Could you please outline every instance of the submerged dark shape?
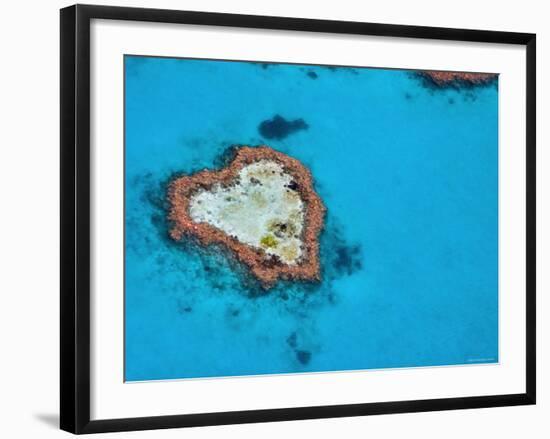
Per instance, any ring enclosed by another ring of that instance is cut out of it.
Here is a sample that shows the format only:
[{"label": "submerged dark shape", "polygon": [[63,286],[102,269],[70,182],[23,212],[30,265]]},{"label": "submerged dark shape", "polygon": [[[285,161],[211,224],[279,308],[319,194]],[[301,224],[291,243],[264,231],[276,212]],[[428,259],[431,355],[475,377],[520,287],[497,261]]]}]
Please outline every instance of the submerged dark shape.
[{"label": "submerged dark shape", "polygon": [[177,306],[179,314],[191,313],[193,310],[192,306],[190,304],[183,301],[182,300],[178,300],[177,302]]},{"label": "submerged dark shape", "polygon": [[306,365],[310,362],[311,358],[311,352],[304,350],[296,350],[296,357],[297,359],[301,364]]},{"label": "submerged dark shape", "polygon": [[308,124],[301,118],[290,121],[277,114],[270,120],[263,120],[258,127],[259,132],[264,138],[280,140],[285,138],[291,134],[301,130],[305,130],[309,128]]},{"label": "submerged dark shape", "polygon": [[292,332],[287,338],[286,340],[288,345],[292,348],[296,348],[297,346],[297,334],[296,332]]},{"label": "submerged dark shape", "polygon": [[359,73],[357,69],[352,67],[346,66],[341,66],[327,65],[325,66],[320,66],[327,69],[332,72],[337,72],[341,71],[349,73],[356,75]]},{"label": "submerged dark shape", "polygon": [[335,269],[339,272],[345,273],[349,275],[353,274],[357,270],[361,269],[361,261],[359,257],[360,253],[360,247],[356,245],[348,246],[344,245],[336,246],[335,253],[334,251],[335,257],[333,263]]},{"label": "submerged dark shape", "polygon": [[316,79],[318,78],[318,74],[316,72],[312,71],[308,71],[307,74],[308,77],[312,79]]}]

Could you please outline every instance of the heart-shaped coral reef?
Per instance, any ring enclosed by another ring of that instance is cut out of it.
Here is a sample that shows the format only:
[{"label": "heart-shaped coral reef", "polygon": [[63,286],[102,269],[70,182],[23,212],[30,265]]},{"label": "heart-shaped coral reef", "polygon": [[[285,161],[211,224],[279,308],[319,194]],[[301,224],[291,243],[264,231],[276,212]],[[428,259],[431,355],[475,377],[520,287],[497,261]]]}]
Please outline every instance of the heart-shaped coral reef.
[{"label": "heart-shaped coral reef", "polygon": [[310,172],[297,160],[267,147],[238,147],[234,158],[227,167],[216,171],[205,170],[190,176],[182,176],[171,182],[169,192],[170,209],[169,216],[173,226],[170,233],[173,239],[179,240],[185,235],[193,236],[203,245],[220,244],[230,250],[240,262],[245,264],[267,289],[279,278],[289,279],[320,280],[319,248],[318,236],[322,228],[325,211],[324,205],[314,190]]}]

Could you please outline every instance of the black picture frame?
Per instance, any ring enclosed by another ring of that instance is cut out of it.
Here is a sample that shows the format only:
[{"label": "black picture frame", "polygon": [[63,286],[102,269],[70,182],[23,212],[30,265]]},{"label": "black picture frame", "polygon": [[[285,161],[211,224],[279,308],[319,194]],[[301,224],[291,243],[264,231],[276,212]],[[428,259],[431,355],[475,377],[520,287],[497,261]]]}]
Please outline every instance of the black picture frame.
[{"label": "black picture frame", "polygon": [[[352,22],[185,11],[82,5],[75,5],[60,10],[61,157],[61,266],[60,305],[61,309],[60,354],[60,427],[75,434],[262,422],[414,412],[535,404],[536,398],[536,218],[536,186],[536,114],[536,38],[535,34]],[[525,393],[501,395],[324,406],[144,417],[123,419],[90,420],[90,140],[90,23],[91,19],[122,20],[316,32],[477,42],[522,45],[526,47],[526,155],[527,159],[526,238],[526,361]]]}]

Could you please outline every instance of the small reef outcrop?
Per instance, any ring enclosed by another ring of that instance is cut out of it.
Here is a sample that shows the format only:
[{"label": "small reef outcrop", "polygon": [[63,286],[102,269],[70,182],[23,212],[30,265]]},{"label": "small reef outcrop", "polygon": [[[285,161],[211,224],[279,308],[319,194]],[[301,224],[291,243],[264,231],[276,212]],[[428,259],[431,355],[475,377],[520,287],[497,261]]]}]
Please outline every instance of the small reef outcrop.
[{"label": "small reef outcrop", "polygon": [[171,238],[178,241],[186,236],[196,239],[202,246],[217,245],[224,247],[258,279],[264,288],[271,288],[278,279],[315,281],[320,280],[319,235],[323,227],[326,208],[314,189],[313,179],[309,170],[296,159],[266,146],[255,147],[243,146],[236,149],[233,158],[226,167],[218,170],[203,170],[192,175],[179,176],[170,182],[168,191],[170,232]]},{"label": "small reef outcrop", "polygon": [[480,73],[462,72],[440,71],[417,71],[416,74],[427,83],[435,87],[442,88],[452,87],[454,88],[469,87],[487,85],[493,82],[498,78],[498,74],[494,73]]}]

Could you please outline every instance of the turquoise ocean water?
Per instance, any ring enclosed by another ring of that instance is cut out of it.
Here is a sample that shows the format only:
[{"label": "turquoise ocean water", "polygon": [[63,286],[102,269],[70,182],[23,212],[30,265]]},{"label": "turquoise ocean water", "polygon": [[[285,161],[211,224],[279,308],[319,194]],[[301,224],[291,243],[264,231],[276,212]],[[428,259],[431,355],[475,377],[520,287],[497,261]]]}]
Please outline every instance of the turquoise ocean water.
[{"label": "turquoise ocean water", "polygon": [[[127,381],[486,363],[498,362],[498,92],[495,84],[467,89],[434,89],[408,71],[125,56],[125,377]],[[222,166],[230,146],[266,144],[298,159],[312,171],[318,193],[327,207],[326,227],[321,237],[322,283],[280,283],[266,293],[220,249],[201,249],[189,242],[175,243],[167,237],[165,186],[176,175]]]}]

